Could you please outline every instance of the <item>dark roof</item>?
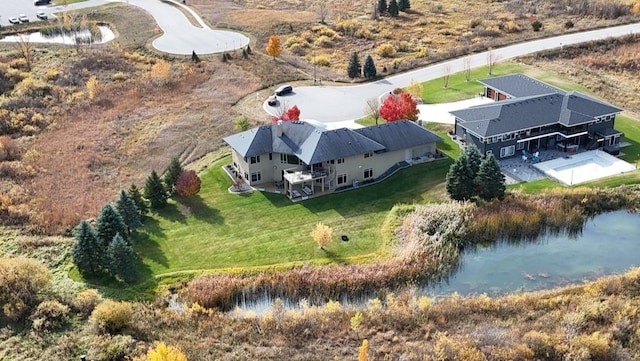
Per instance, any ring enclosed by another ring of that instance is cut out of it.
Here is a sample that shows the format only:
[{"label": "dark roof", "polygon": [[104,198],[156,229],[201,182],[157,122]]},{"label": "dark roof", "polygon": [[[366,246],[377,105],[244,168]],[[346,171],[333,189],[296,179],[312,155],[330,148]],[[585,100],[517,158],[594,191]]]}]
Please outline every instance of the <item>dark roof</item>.
[{"label": "dark roof", "polygon": [[509,75],[501,76],[479,80],[480,83],[494,89],[498,90],[503,93],[507,94],[515,98],[557,93],[562,94],[566,93],[562,90],[522,74],[511,74]]},{"label": "dark roof", "polygon": [[307,164],[317,163],[362,154],[387,150],[389,151],[437,142],[442,139],[428,130],[410,121],[403,120],[355,130],[344,128],[333,130],[324,130],[302,121],[290,122],[282,122],[282,136],[278,136],[277,124],[262,126],[229,136],[223,139],[227,143],[243,157],[247,157],[270,153],[294,154]]},{"label": "dark roof", "polygon": [[421,145],[433,143],[442,140],[442,138],[414,122],[407,120],[401,120],[393,122],[385,123],[384,124],[357,129],[355,131],[370,139],[385,146],[387,151],[392,151],[410,148]]},{"label": "dark roof", "polygon": [[600,116],[618,113],[623,110],[580,93],[571,91],[563,94],[557,93],[513,99],[472,107],[466,109],[450,112],[460,120],[458,124],[469,131],[483,137],[487,137],[543,126],[558,124],[566,126],[572,126],[591,121]]}]

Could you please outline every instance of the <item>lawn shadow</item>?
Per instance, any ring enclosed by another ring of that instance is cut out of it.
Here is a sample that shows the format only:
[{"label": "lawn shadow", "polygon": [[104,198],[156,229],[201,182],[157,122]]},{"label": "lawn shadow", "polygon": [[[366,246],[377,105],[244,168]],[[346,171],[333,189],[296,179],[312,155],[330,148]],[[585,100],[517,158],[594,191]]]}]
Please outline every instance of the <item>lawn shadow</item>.
[{"label": "lawn shadow", "polygon": [[[168,260],[155,239],[159,238],[163,239],[164,237],[163,233],[158,234],[142,230],[137,233],[134,237],[133,246],[136,252],[143,257],[147,258],[165,267],[168,267]],[[152,234],[155,237],[151,237]]]},{"label": "lawn shadow", "polygon": [[137,276],[135,281],[131,283],[126,283],[120,280],[114,278],[108,275],[96,276],[97,277],[83,278],[89,287],[98,289],[103,297],[116,300],[127,301],[154,300],[158,283],[151,270],[148,266],[143,263],[141,257],[136,257],[136,266]]},{"label": "lawn shadow", "polygon": [[201,220],[211,224],[221,224],[225,221],[218,209],[213,208],[206,204],[200,195],[197,194],[186,198],[182,197],[177,197],[175,200],[183,212],[187,216],[191,216],[199,220]]},{"label": "lawn shadow", "polygon": [[347,264],[347,263],[344,258],[343,258],[336,253],[330,250],[322,248],[321,250],[325,255],[328,259],[330,259],[333,263],[343,265]]},{"label": "lawn shadow", "polygon": [[161,208],[157,210],[157,214],[161,217],[173,222],[177,222],[185,224],[186,222],[186,217],[181,211],[176,203],[172,202],[169,202]]}]

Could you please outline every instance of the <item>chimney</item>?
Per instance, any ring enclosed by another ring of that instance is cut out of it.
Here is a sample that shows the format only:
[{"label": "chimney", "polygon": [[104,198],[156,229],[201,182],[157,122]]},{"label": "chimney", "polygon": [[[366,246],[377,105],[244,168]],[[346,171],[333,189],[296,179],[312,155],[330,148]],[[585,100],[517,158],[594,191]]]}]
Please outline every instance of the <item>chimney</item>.
[{"label": "chimney", "polygon": [[277,131],[277,136],[280,137],[283,135],[283,129],[282,120],[278,120],[277,123],[277,128],[276,133]]}]

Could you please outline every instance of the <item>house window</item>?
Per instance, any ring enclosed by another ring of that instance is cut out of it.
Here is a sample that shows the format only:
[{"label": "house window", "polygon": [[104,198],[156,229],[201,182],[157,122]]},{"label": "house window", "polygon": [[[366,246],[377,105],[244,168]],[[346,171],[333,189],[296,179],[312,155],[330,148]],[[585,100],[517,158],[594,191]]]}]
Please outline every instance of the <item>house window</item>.
[{"label": "house window", "polygon": [[373,152],[368,152],[364,154],[364,158],[368,158],[373,156]]},{"label": "house window", "polygon": [[343,184],[347,183],[347,175],[345,174],[341,174],[343,175],[338,175],[337,180],[337,184]]},{"label": "house window", "polygon": [[251,175],[251,181],[254,182],[261,181],[261,172],[253,172]]},{"label": "house window", "polygon": [[515,146],[513,145],[509,146],[500,148],[500,158],[512,156],[515,154]]},{"label": "house window", "polygon": [[524,142],[521,142],[517,143],[517,150],[521,150],[524,149]]},{"label": "house window", "polygon": [[490,156],[494,154],[493,153],[492,150],[487,150],[486,152],[486,156]]},{"label": "house window", "polygon": [[250,162],[251,164],[260,163],[260,157],[259,155],[257,156],[253,156],[250,158]]},{"label": "house window", "polygon": [[297,156],[293,155],[285,154],[280,154],[280,162],[283,164],[293,164],[297,165],[299,164],[299,160]]},{"label": "house window", "polygon": [[343,164],[344,162],[344,158],[339,158],[341,159],[337,159],[337,163],[339,164]]},{"label": "house window", "polygon": [[367,169],[365,169],[364,172],[364,177],[365,179],[372,178],[373,176],[373,169],[371,168]]},{"label": "house window", "polygon": [[245,180],[248,179],[248,173],[245,172],[244,174],[244,178]]}]

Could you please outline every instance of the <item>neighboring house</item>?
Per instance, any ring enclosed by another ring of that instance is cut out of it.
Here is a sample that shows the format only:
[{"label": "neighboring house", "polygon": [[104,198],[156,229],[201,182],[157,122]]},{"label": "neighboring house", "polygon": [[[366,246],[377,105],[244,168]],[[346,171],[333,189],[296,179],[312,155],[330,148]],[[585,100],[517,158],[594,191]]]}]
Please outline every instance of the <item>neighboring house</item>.
[{"label": "neighboring house", "polygon": [[558,148],[570,152],[582,147],[588,150],[601,148],[612,154],[618,154],[622,133],[614,129],[615,117],[622,109],[575,91],[566,92],[522,74],[514,74],[481,80],[484,87],[483,95],[497,102],[450,112],[455,118],[455,135],[467,144],[475,144],[483,154],[493,153],[497,158],[508,157],[525,152]]},{"label": "neighboring house", "polygon": [[343,128],[332,130],[321,129],[303,121],[280,121],[276,124],[258,127],[227,137],[223,140],[232,147],[233,165],[238,175],[252,186],[273,182],[283,185],[286,193],[291,197],[297,196],[298,190],[293,187],[299,185],[308,194],[318,189],[324,192],[374,181],[401,162],[436,154],[436,142],[442,140],[439,136],[411,121],[404,120],[358,129]]}]

